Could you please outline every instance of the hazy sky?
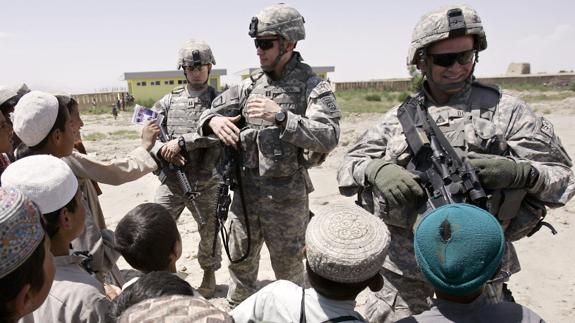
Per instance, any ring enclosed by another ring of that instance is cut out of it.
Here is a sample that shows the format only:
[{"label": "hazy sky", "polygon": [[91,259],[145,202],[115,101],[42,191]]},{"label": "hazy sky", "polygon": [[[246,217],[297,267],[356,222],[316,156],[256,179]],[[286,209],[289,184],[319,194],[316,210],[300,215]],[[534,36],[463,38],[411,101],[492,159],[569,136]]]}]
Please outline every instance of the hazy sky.
[{"label": "hazy sky", "polygon": [[[167,70],[175,69],[177,51],[185,40],[192,38],[206,40],[211,46],[217,61],[216,68],[224,68],[231,74],[258,64],[253,42],[247,34],[251,17],[273,1],[169,1],[103,0],[91,1],[37,0],[17,1],[2,0],[0,24],[0,85],[9,85],[24,81],[33,88],[78,93],[126,85],[121,79],[124,72]],[[334,65],[336,70],[329,77],[335,81],[367,80],[408,76],[405,61],[413,27],[423,13],[441,6],[458,2],[436,1],[308,1],[287,1],[305,17],[307,38],[298,44],[298,48],[309,65]],[[510,62],[531,62],[532,73],[545,72],[551,73],[575,69],[575,0],[549,1],[490,1],[466,1],[478,10],[487,32],[488,49],[480,54],[480,62],[476,70],[478,76],[502,75]],[[234,81],[234,76],[223,80]]]}]

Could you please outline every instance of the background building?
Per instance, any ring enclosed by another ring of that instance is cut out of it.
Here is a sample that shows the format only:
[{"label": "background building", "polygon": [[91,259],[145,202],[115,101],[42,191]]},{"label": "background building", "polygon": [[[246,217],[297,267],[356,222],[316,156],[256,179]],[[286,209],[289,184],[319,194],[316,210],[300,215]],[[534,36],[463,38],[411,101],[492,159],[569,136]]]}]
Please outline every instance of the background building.
[{"label": "background building", "polygon": [[[328,73],[336,71],[334,66],[312,66],[312,69],[315,74],[320,77],[326,80],[328,79],[327,74]],[[240,76],[242,80],[243,80],[249,77],[249,75],[255,71],[259,69],[260,68],[255,68],[251,67],[253,68],[248,68],[240,71],[236,73],[235,74]]]},{"label": "background building", "polygon": [[[156,101],[171,91],[176,87],[183,84],[186,84],[186,80],[182,70],[175,70],[171,71],[161,71],[139,72],[128,72],[124,73],[124,80],[127,81],[128,87],[128,91],[134,98],[138,102]],[[220,89],[221,82],[220,77],[227,74],[227,69],[212,69],[207,83],[217,89]]]}]

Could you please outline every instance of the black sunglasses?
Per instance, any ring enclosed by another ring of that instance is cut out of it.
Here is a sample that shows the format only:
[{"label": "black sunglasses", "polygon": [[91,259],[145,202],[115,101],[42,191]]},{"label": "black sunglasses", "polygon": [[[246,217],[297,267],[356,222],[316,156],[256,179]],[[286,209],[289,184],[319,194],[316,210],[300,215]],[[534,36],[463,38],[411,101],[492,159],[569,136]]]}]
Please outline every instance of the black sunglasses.
[{"label": "black sunglasses", "polygon": [[273,46],[273,42],[279,39],[254,39],[254,43],[256,48],[259,48],[263,50],[267,50],[272,48]]},{"label": "black sunglasses", "polygon": [[462,65],[468,64],[472,62],[475,56],[476,50],[474,49],[456,53],[432,54],[427,54],[427,56],[431,57],[433,64],[443,67],[450,67],[456,62]]},{"label": "black sunglasses", "polygon": [[187,71],[192,72],[196,71],[196,70],[201,72],[204,65],[187,65],[183,68]]}]

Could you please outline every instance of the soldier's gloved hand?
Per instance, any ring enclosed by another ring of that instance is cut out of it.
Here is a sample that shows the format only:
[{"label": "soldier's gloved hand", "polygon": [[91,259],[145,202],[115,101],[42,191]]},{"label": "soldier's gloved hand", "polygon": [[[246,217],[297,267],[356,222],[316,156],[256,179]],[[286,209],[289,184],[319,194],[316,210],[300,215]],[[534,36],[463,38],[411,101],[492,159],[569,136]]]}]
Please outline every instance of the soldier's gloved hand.
[{"label": "soldier's gloved hand", "polygon": [[533,168],[529,162],[517,162],[508,158],[481,158],[477,159],[470,159],[471,166],[475,167],[477,174],[481,183],[484,188],[494,190],[500,189],[521,188],[531,187],[535,184],[538,175],[537,171]]},{"label": "soldier's gloved hand", "polygon": [[426,196],[424,190],[417,181],[417,176],[408,171],[402,167],[392,163],[378,159],[370,162],[366,169],[366,175],[368,180],[372,185],[376,186],[383,195],[388,203],[390,207],[394,207],[403,206],[410,203],[416,203],[423,200]]},{"label": "soldier's gloved hand", "polygon": [[160,150],[160,154],[164,160],[170,163],[181,166],[185,165],[185,158],[180,154],[181,150],[178,143],[178,139],[173,139],[166,143]]}]

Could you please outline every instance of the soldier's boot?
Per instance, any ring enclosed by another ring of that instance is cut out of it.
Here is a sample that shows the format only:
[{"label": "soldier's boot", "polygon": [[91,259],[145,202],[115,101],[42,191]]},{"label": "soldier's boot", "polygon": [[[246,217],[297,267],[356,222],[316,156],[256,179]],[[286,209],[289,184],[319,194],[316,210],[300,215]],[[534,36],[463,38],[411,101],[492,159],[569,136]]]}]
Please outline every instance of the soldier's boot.
[{"label": "soldier's boot", "polygon": [[204,298],[208,299],[213,297],[215,293],[216,285],[215,272],[211,270],[205,270],[204,272],[202,281],[198,289],[198,291]]}]

